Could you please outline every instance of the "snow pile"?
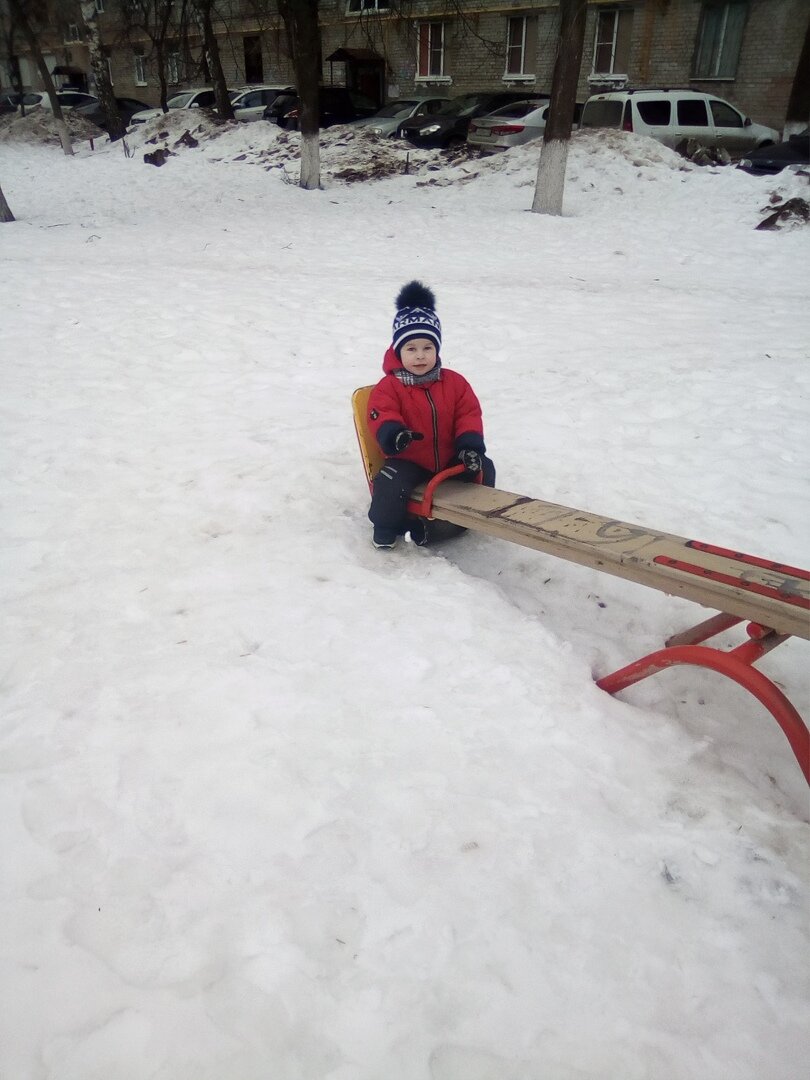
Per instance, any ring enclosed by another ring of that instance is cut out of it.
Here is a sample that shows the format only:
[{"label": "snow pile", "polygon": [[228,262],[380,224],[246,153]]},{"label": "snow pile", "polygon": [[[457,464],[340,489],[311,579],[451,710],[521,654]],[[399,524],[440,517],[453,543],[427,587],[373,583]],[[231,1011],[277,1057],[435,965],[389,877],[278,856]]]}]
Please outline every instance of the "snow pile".
[{"label": "snow pile", "polygon": [[[181,139],[187,134],[198,145],[200,153],[213,163],[258,165],[266,169],[280,169],[288,179],[297,180],[300,154],[300,135],[264,121],[245,123],[220,121],[210,114],[187,110],[175,110],[132,129],[126,138],[132,151],[163,149],[171,155],[198,148]],[[392,139],[381,139],[361,129],[355,130],[349,125],[339,125],[320,132],[320,149],[323,179],[341,182],[377,179],[406,172],[406,162],[410,171],[415,172],[436,162],[439,154],[435,151],[420,151]]]},{"label": "snow pile", "polygon": [[[18,113],[0,116],[0,141],[11,143],[60,145],[60,139],[52,110],[40,107],[34,107],[23,116]],[[79,141],[107,138],[106,133],[85,117],[74,110],[65,108],[63,114],[71,139]]]},{"label": "snow pile", "polygon": [[154,117],[144,123],[130,126],[126,136],[127,142],[134,153],[143,149],[151,150],[158,146],[167,148],[176,142],[187,132],[191,134],[197,142],[202,143],[218,138],[228,131],[232,125],[219,119],[216,115],[208,110],[194,109],[176,109]]},{"label": "snow pile", "polygon": [[[434,186],[469,182],[477,178],[504,173],[515,177],[517,184],[533,181],[543,141],[539,140],[495,154],[464,145],[446,150],[415,148],[406,141],[393,138],[381,138],[364,129],[341,124],[320,132],[320,151],[323,182],[346,183],[375,180],[408,174],[426,178],[422,182]],[[301,136],[264,121],[245,123],[219,121],[215,116],[195,110],[175,110],[130,130],[126,140],[133,152],[162,150],[169,156],[195,150],[214,163],[258,165],[267,169],[281,169],[288,179],[297,180]],[[683,158],[649,137],[607,130],[574,133],[571,145],[571,163],[590,170],[608,162],[623,161],[631,169],[686,171],[692,168]]]}]

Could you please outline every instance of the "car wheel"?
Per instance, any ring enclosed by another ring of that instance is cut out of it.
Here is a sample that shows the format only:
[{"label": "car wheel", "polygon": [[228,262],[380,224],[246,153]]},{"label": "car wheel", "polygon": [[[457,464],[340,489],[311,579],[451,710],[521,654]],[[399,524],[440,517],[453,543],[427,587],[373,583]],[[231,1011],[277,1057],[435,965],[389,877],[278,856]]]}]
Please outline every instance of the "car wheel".
[{"label": "car wheel", "polygon": [[454,135],[449,139],[445,145],[446,150],[455,149],[464,145],[466,141],[462,136]]},{"label": "car wheel", "polygon": [[767,140],[757,144],[757,149],[763,148],[775,145],[772,140]]}]

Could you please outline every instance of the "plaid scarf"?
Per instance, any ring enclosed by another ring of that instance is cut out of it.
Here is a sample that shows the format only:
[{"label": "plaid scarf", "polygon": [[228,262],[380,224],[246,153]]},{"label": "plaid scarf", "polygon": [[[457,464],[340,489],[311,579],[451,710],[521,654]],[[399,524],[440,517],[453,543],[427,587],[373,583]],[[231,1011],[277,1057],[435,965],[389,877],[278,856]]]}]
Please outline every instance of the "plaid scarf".
[{"label": "plaid scarf", "polygon": [[404,385],[409,386],[420,386],[432,384],[440,379],[441,375],[441,362],[438,358],[436,364],[429,372],[422,375],[416,375],[402,368],[391,373]]}]

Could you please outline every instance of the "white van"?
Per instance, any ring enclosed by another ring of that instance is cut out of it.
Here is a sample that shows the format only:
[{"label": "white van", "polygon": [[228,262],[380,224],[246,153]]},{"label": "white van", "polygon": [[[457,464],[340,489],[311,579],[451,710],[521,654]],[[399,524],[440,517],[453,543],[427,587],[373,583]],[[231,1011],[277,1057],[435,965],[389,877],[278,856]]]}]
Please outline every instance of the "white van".
[{"label": "white van", "polygon": [[650,90],[615,91],[596,94],[586,101],[580,122],[580,128],[615,128],[649,136],[676,150],[690,139],[709,148],[724,148],[734,158],[751,150],[779,142],[779,133],[773,129],[753,122],[731,104],[709,94],[687,90]]}]

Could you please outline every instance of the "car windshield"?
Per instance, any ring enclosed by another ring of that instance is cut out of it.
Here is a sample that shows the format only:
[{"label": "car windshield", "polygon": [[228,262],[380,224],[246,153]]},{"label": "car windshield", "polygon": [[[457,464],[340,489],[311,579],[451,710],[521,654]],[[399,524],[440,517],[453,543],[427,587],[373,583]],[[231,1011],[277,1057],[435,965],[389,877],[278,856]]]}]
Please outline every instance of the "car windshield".
[{"label": "car windshield", "polygon": [[375,118],[403,118],[418,104],[418,100],[398,100],[389,103],[375,113]]},{"label": "car windshield", "polygon": [[189,102],[193,96],[191,92],[181,93],[174,96],[167,101],[167,107],[170,109],[176,109],[185,107]]}]

